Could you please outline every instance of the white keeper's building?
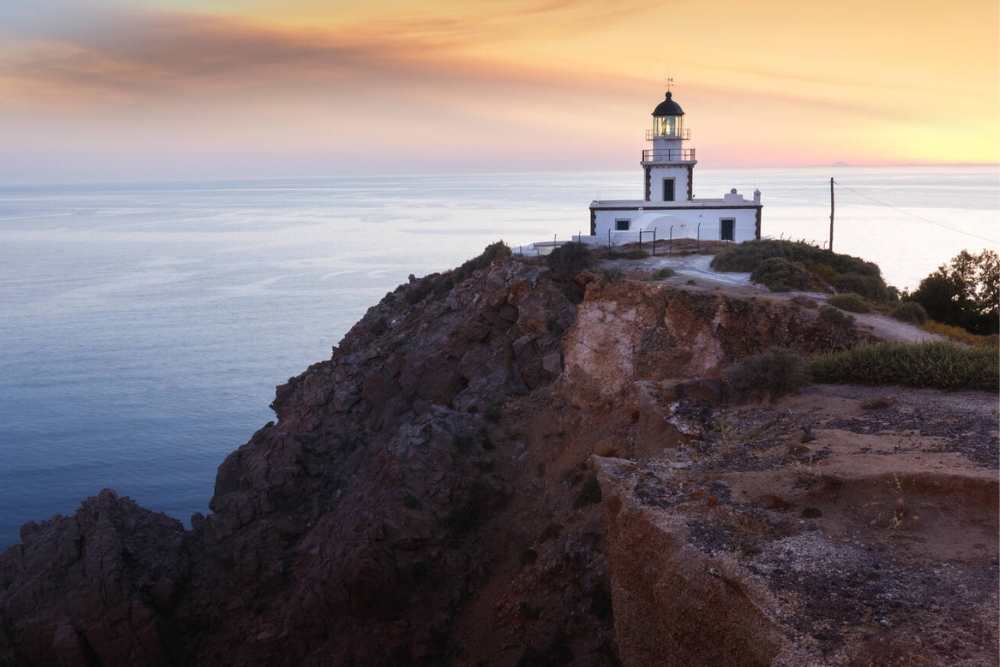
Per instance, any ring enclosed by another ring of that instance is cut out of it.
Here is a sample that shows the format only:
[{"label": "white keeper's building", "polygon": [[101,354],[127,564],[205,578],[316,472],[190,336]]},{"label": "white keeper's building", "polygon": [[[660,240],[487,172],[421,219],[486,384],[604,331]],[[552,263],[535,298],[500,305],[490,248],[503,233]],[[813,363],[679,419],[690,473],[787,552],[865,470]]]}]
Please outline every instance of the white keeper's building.
[{"label": "white keeper's building", "polygon": [[652,240],[654,232],[657,239],[680,238],[694,238],[739,242],[761,238],[761,192],[756,190],[751,201],[733,189],[718,199],[693,198],[693,182],[694,168],[697,163],[695,149],[685,146],[691,134],[684,126],[684,112],[668,90],[665,99],[653,111],[653,129],[647,131],[647,141],[652,141],[652,149],[643,150],[641,164],[644,175],[644,198],[640,200],[601,200],[590,203],[590,236],[578,239],[584,242],[622,244],[639,240],[641,231],[643,240]]}]

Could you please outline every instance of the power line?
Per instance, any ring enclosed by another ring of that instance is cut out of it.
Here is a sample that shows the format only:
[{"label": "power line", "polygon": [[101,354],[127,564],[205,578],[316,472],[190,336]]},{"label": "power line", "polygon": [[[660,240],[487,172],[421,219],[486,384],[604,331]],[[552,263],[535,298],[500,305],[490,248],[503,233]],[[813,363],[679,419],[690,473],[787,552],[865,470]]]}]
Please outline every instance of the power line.
[{"label": "power line", "polygon": [[878,204],[912,217],[957,233],[963,234],[996,245],[1000,245],[1000,242],[959,229],[954,228],[939,222],[928,219],[892,205],[888,204],[851,188],[837,181],[836,184],[860,196],[870,200]]}]

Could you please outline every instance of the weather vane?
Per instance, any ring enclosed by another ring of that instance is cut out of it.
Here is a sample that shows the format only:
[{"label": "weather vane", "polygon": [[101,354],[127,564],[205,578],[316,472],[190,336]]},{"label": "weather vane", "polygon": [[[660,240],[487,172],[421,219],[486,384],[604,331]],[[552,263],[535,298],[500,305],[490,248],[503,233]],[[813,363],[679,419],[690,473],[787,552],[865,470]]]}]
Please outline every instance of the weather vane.
[{"label": "weather vane", "polygon": [[671,90],[671,87],[674,81],[674,79],[668,75],[667,79],[666,80],[666,84],[668,92]]}]

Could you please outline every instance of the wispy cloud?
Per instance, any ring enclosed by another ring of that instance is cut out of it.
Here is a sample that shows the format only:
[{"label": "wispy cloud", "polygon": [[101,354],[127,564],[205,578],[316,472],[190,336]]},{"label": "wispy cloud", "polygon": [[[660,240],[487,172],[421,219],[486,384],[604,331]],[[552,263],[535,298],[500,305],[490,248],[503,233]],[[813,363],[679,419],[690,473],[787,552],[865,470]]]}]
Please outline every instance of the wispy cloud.
[{"label": "wispy cloud", "polygon": [[[979,147],[995,139],[996,87],[979,83],[996,79],[955,61],[966,76],[917,80],[908,73],[944,58],[913,50],[876,62],[879,52],[865,40],[861,54],[841,46],[853,23],[828,28],[808,22],[819,47],[807,50],[800,25],[781,22],[784,8],[803,13],[800,2],[777,0],[757,6],[714,0],[682,8],[675,0],[652,4],[645,0],[431,0],[421,4],[398,0],[204,0],[33,0],[29,3],[0,2],[0,142],[20,147],[49,146],[56,151],[112,146],[146,156],[157,150],[294,152],[311,150],[330,151],[355,164],[358,155],[477,155],[485,151],[521,156],[631,156],[670,66],[681,84],[678,91],[698,133],[699,148],[741,154],[758,163],[767,150],[778,156],[821,148],[846,160],[857,159],[842,151],[865,140],[880,147],[889,134],[920,141],[945,112],[956,126],[984,135],[964,140]],[[885,20],[869,29],[892,32],[897,17],[885,7]],[[926,104],[928,91],[942,91],[932,108]],[[995,142],[978,152],[995,155]]]},{"label": "wispy cloud", "polygon": [[[123,96],[171,96],[180,89],[254,86],[270,83],[287,86],[296,82],[329,83],[351,81],[466,79],[473,71],[478,77],[549,78],[544,63],[535,68],[511,67],[476,56],[473,47],[524,37],[524,29],[533,17],[546,16],[563,31],[606,19],[610,11],[603,2],[562,0],[542,3],[517,3],[512,14],[508,3],[484,3],[473,15],[408,17],[393,20],[377,18],[361,23],[319,28],[274,27],[239,18],[176,11],[103,8],[79,13],[76,26],[8,16],[21,30],[0,49],[0,76],[8,87],[62,89],[65,94],[87,90]],[[553,21],[553,15],[567,12],[568,21]]]}]

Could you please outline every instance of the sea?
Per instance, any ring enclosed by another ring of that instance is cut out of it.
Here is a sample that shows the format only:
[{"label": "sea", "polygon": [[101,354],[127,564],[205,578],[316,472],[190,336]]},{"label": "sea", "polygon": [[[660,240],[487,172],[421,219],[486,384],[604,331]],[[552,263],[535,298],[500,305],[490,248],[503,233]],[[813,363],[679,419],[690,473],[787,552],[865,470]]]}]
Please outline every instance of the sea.
[{"label": "sea", "polygon": [[[73,513],[82,500],[107,487],[187,523],[194,512],[207,513],[218,464],[269,420],[275,386],[331,355],[331,349],[368,308],[408,278],[453,268],[499,239],[514,246],[588,233],[591,200],[641,197],[641,172],[632,171],[355,177],[216,181],[0,185],[0,549],[18,542],[21,524]],[[829,244],[831,177],[835,180],[834,250],[878,263],[888,283],[907,290],[961,251],[997,250],[1000,233],[1000,171],[999,167],[835,167],[784,169],[697,169],[695,197],[720,197],[734,187],[746,195],[762,190],[764,236]]]}]

